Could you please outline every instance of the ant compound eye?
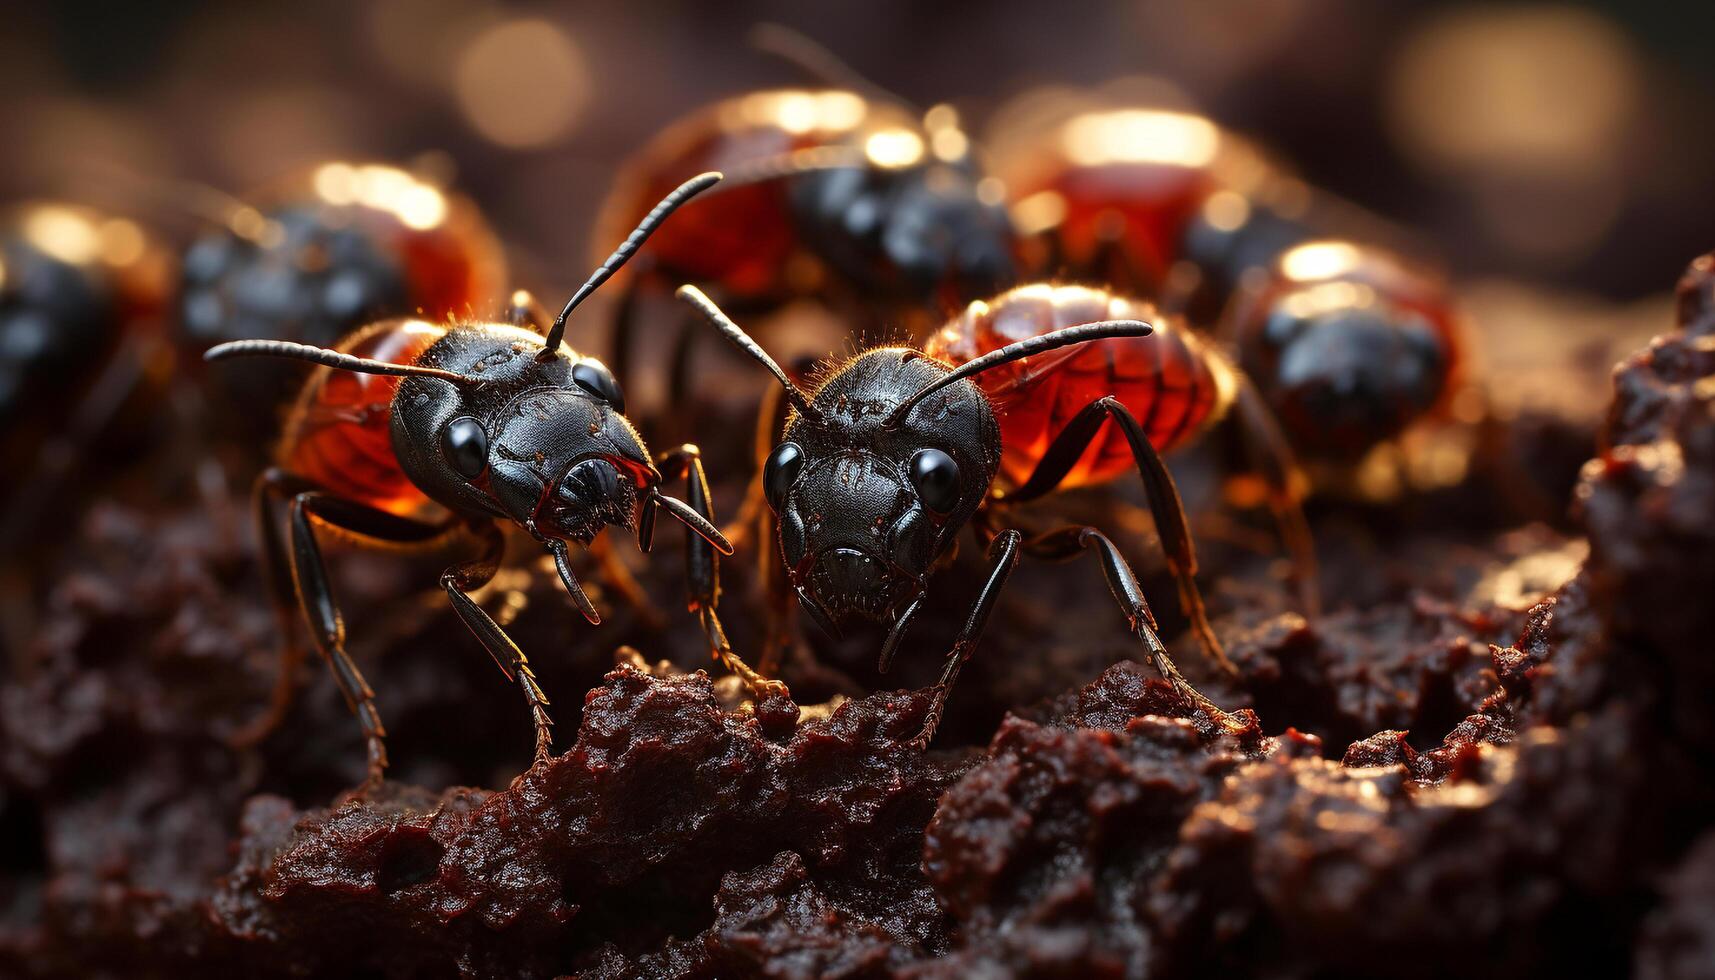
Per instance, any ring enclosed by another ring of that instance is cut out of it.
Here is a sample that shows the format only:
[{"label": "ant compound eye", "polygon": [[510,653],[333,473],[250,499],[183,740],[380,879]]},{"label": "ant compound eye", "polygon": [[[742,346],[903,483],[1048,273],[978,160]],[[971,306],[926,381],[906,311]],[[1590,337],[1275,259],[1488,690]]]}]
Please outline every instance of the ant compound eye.
[{"label": "ant compound eye", "polygon": [[778,512],[783,504],[787,494],[802,468],[804,455],[800,447],[793,442],[785,442],[778,446],[770,455],[766,461],[763,473],[763,488],[765,497],[771,508]]},{"label": "ant compound eye", "polygon": [[488,436],[480,422],[470,416],[453,419],[443,430],[441,440],[441,450],[444,458],[454,471],[467,480],[472,480],[481,475],[486,468],[488,455]]},{"label": "ant compound eye", "polygon": [[937,449],[924,449],[917,452],[911,460],[910,477],[923,505],[933,512],[943,515],[950,513],[958,504],[960,497],[960,482],[958,465],[948,454]]},{"label": "ant compound eye", "polygon": [[617,381],[607,367],[597,360],[579,360],[573,367],[571,372],[572,380],[580,387],[606,402],[618,413],[624,414],[625,408],[624,396]]}]

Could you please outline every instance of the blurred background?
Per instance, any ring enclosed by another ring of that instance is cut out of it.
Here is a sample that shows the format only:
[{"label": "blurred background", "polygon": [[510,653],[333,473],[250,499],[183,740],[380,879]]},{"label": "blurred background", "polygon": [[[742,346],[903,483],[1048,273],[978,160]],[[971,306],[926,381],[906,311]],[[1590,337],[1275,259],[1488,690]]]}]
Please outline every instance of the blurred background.
[{"label": "blurred background", "polygon": [[1715,245],[1715,69],[1706,41],[1715,34],[1715,3],[1474,3],[1355,0],[1199,0],[1193,3],[902,2],[825,3],[564,2],[503,4],[468,0],[364,0],[228,4],[175,0],[147,3],[68,0],[9,11],[0,51],[0,130],[7,134],[0,184],[4,197],[62,195],[130,209],[146,220],[172,205],[143,189],[158,177],[200,181],[237,195],[331,156],[418,160],[452,171],[511,245],[520,280],[554,295],[584,274],[589,230],[602,195],[627,155],[681,112],[753,86],[803,83],[803,77],[744,43],[753,22],[779,21],[825,43],[877,83],[921,104],[950,100],[979,139],[1003,124],[1008,103],[1044,85],[1094,85],[1134,75],[1163,79],[1220,122],[1261,139],[1315,183],[1422,231],[1464,280],[1503,276],[1623,300],[1666,290],[1689,258]]}]

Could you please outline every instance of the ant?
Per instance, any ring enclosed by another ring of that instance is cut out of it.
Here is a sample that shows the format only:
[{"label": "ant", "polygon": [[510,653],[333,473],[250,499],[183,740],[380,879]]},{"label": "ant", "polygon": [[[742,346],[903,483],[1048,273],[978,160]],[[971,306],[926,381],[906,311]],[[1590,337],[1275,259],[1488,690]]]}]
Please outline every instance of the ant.
[{"label": "ant", "polygon": [[1317,240],[1294,246],[1268,267],[1246,275],[1228,311],[1225,328],[1249,374],[1258,380],[1262,393],[1297,446],[1321,459],[1349,462],[1444,409],[1459,385],[1464,355],[1463,322],[1441,277],[1379,247],[1341,240]]},{"label": "ant", "polygon": [[[39,574],[32,557],[50,529],[61,525],[63,487],[76,470],[124,460],[151,428],[144,424],[111,425],[143,416],[163,390],[173,359],[164,316],[170,303],[173,263],[170,250],[139,223],[117,214],[80,205],[46,200],[19,204],[0,215],[0,452],[9,462],[8,481],[0,485],[0,573],[15,594],[32,593]],[[21,644],[30,634],[30,608],[7,608],[1,633],[6,644]],[[90,452],[100,442],[103,452]]]},{"label": "ant", "polygon": [[999,154],[998,170],[1018,197],[1012,207],[1028,267],[1156,296],[1161,307],[1223,332],[1300,453],[1320,459],[1351,460],[1433,413],[1455,387],[1461,344],[1455,302],[1439,276],[1402,258],[1387,244],[1406,237],[1382,219],[1301,182],[1251,143],[1199,114],[1145,103],[1090,105],[1075,99],[1047,110],[1038,125],[1021,124],[1000,143],[1018,148]]},{"label": "ant", "polygon": [[[502,294],[508,272],[500,242],[474,203],[417,174],[391,165],[334,160],[322,163],[247,202],[229,200],[218,191],[194,186],[179,190],[209,204],[220,226],[198,237],[184,252],[178,309],[182,344],[198,353],[220,341],[268,339],[331,346],[354,330],[383,317],[415,315],[431,320],[465,315]],[[288,378],[271,369],[240,370],[222,376],[221,399],[248,409],[236,417],[277,422],[276,410],[293,390]]]},{"label": "ant", "polygon": [[[1155,618],[1131,568],[1112,541],[1096,527],[1074,525],[1027,538],[1019,530],[997,527],[1000,510],[1049,493],[1069,475],[1105,419],[1117,424],[1143,477],[1183,589],[1194,595],[1192,544],[1176,488],[1138,419],[1116,397],[1096,397],[1042,452],[1030,477],[1011,492],[993,488],[1008,450],[1007,431],[978,377],[1043,354],[1096,342],[1147,338],[1155,328],[1133,318],[1104,319],[1040,332],[952,366],[911,347],[878,347],[854,356],[808,393],[797,385],[769,354],[700,291],[689,284],[678,290],[728,341],[771,373],[791,407],[781,440],[766,459],[760,488],[778,522],[778,545],[796,601],[825,631],[837,635],[840,622],[854,615],[888,624],[888,634],[879,652],[878,669],[886,673],[927,592],[930,581],[967,523],[987,545],[988,576],[945,662],[924,726],[912,744],[925,748],[938,726],[950,688],[978,641],[1000,593],[1021,555],[1063,561],[1089,551],[1097,556],[1114,599],[1158,672],[1184,697],[1220,725],[1238,724],[1181,676],[1156,632]],[[1216,643],[1207,648],[1224,668],[1232,670]]]},{"label": "ant", "polygon": [[[495,576],[504,546],[498,520],[518,525],[551,554],[562,585],[590,624],[601,620],[571,569],[568,541],[588,545],[609,525],[635,530],[641,550],[650,549],[657,511],[664,510],[690,529],[687,565],[692,607],[715,654],[758,692],[783,688],[755,674],[731,651],[715,609],[718,591],[715,551],[731,555],[732,547],[713,523],[707,479],[696,446],[683,445],[653,460],[626,416],[622,389],[605,365],[562,344],[567,318],[683,203],[721,180],[720,173],[704,173],[669,193],[574,294],[545,333],[528,297],[516,296],[510,324],[470,323],[443,326],[412,319],[383,321],[351,335],[334,350],[266,339],[216,345],[204,356],[211,361],[253,356],[294,358],[322,366],[302,390],[281,442],[281,465],[266,471],[256,481],[253,501],[267,575],[285,636],[290,637],[290,606],[297,605],[365,736],[368,754],[367,789],[379,784],[387,762],[383,728],[371,689],[344,648],[345,631],[315,535],[318,524],[373,546],[427,549],[466,533],[482,542],[480,557],[449,566],[439,580],[456,613],[508,677],[518,683],[533,716],[538,762],[551,746],[549,704],[524,654],[469,594]],[[280,537],[274,510],[280,500],[289,502],[290,559]],[[686,502],[660,492],[664,480],[685,478]],[[288,677],[300,654],[288,640],[281,677]]]},{"label": "ant", "polygon": [[696,170],[719,168],[729,180],[654,241],[623,295],[615,325],[615,372],[627,377],[632,330],[641,296],[687,281],[703,282],[745,313],[767,313],[802,297],[842,295],[858,310],[890,309],[909,316],[927,308],[952,308],[1002,287],[1015,277],[1013,233],[1001,186],[978,168],[972,140],[960,129],[954,109],[942,104],[921,113],[861,77],[811,40],[778,25],[760,25],[752,34],[753,45],[798,65],[828,87],[759,90],[728,98],[674,121],[627,162],[604,207],[600,232],[631,224],[665,188]]}]

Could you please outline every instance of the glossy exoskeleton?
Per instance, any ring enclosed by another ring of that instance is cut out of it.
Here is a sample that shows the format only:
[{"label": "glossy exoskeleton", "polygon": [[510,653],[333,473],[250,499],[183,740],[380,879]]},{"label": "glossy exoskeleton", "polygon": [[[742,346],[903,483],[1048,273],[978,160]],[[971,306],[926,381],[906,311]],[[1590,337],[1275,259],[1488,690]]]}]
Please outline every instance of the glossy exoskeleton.
[{"label": "glossy exoskeleton", "polygon": [[[960,667],[970,655],[1013,568],[1022,554],[1061,561],[1086,552],[1098,556],[1111,593],[1152,663],[1180,694],[1220,724],[1231,719],[1184,680],[1158,637],[1152,612],[1129,565],[1111,540],[1095,527],[1073,526],[1031,537],[999,524],[1004,507],[1050,493],[1072,471],[1101,424],[1111,418],[1126,438],[1149,493],[1165,543],[1186,571],[1194,567],[1188,530],[1173,480],[1146,437],[1144,427],[1118,399],[1098,394],[1057,434],[1026,481],[1004,493],[994,486],[1006,453],[1005,431],[979,377],[1092,341],[1149,336],[1152,325],[1131,318],[1096,322],[1036,334],[953,367],[910,347],[867,349],[843,364],[811,392],[799,388],[766,352],[693,286],[680,290],[732,343],[771,372],[792,407],[781,440],[767,458],[760,487],[778,521],[778,546],[788,585],[805,611],[830,633],[853,615],[885,623],[889,632],[879,653],[879,670],[887,670],[928,590],[930,577],[968,524],[987,545],[989,575],[947,659],[917,745],[930,741]],[[1231,671],[1217,643],[1208,652]]]},{"label": "glossy exoskeleton", "polygon": [[1333,240],[1305,243],[1288,250],[1266,270],[1253,271],[1235,299],[1226,323],[1236,349],[1295,445],[1308,454],[1335,460],[1352,460],[1436,411],[1454,388],[1461,361],[1462,329],[1443,280],[1378,247]]},{"label": "glossy exoskeleton", "polygon": [[[470,535],[482,544],[478,557],[450,565],[439,580],[458,615],[511,681],[516,679],[532,712],[538,760],[550,749],[548,705],[523,652],[468,594],[493,578],[503,546],[498,520],[521,527],[551,554],[564,588],[592,624],[601,620],[573,574],[567,542],[590,544],[607,525],[636,529],[641,548],[649,549],[657,510],[664,509],[694,532],[688,555],[692,600],[716,656],[735,666],[757,690],[774,686],[748,671],[727,645],[714,607],[717,590],[713,548],[729,554],[732,548],[711,521],[707,483],[697,450],[688,444],[653,460],[626,415],[622,392],[606,366],[561,344],[568,314],[621,266],[676,207],[721,178],[705,173],[668,194],[568,302],[545,335],[516,325],[533,319],[527,304],[514,311],[514,323],[433,324],[419,320],[390,320],[365,328],[333,350],[279,341],[237,341],[210,349],[208,360],[253,356],[289,357],[321,365],[298,398],[281,446],[280,465],[261,474],[255,490],[256,517],[277,607],[290,637],[291,606],[297,606],[358,720],[368,744],[368,784],[379,782],[386,764],[383,728],[371,690],[344,649],[344,627],[322,559],[315,528],[332,526],[346,537],[394,546],[429,547]],[[280,500],[289,504],[290,552],[282,541],[273,510]],[[688,503],[662,493],[663,480],[683,475],[688,484]],[[282,690],[297,658],[295,645],[287,646]]]},{"label": "glossy exoskeleton", "polygon": [[[1438,278],[1393,256],[1383,244],[1403,237],[1371,214],[1303,184],[1247,141],[1198,114],[1150,106],[1122,105],[1102,108],[1082,107],[1055,118],[1017,152],[998,155],[997,168],[1016,197],[1014,210],[1037,273],[1085,280],[1157,298],[1164,307],[1206,327],[1226,318],[1224,329],[1301,454],[1347,458],[1389,438],[1431,410],[1448,387],[1457,345],[1453,299]],[[1302,271],[1330,252],[1317,242],[1335,237],[1349,242],[1343,269]],[[1295,351],[1283,360],[1285,323],[1311,320],[1337,328],[1293,331]],[[1287,315],[1282,304],[1306,308],[1314,293],[1313,317]]]},{"label": "glossy exoskeleton", "polygon": [[[362,325],[387,317],[418,316],[431,320],[468,317],[504,295],[506,271],[502,248],[473,203],[411,173],[389,165],[337,161],[320,164],[303,177],[230,209],[223,226],[200,237],[184,253],[179,311],[184,343],[198,353],[219,342],[263,338],[328,347]],[[271,426],[277,422],[276,411],[295,387],[292,377],[268,364],[224,372],[216,379],[224,403],[245,409],[234,416]]]},{"label": "glossy exoskeleton", "polygon": [[951,107],[942,105],[919,114],[840,67],[824,68],[833,56],[793,37],[794,60],[817,62],[816,73],[845,86],[755,91],[716,102],[671,124],[627,163],[604,208],[603,233],[631,224],[663,190],[697,170],[719,169],[729,178],[723,187],[695,203],[675,225],[654,238],[634,274],[616,329],[616,371],[625,378],[634,306],[640,297],[688,281],[702,283],[736,309],[761,314],[800,298],[836,299],[847,309],[891,323],[910,316],[938,315],[1009,284],[1016,275],[1012,229],[999,183],[985,177]]},{"label": "glossy exoskeleton", "polygon": [[[1139,436],[1152,453],[1167,454],[1192,442],[1214,425],[1231,416],[1243,431],[1255,467],[1267,488],[1266,498],[1294,564],[1303,607],[1311,616],[1319,611],[1313,544],[1293,486],[1298,468],[1290,447],[1248,376],[1179,316],[1105,289],[1071,285],[1031,284],[973,304],[929,339],[923,350],[931,357],[959,366],[1020,341],[1092,322],[1126,319],[1146,320],[1156,327],[1150,335],[1099,340],[986,372],[974,379],[996,410],[1002,434],[1001,477],[1013,487],[1026,486],[1065,425],[1088,425],[1087,447],[1060,480],[1062,487],[1104,483],[1137,466],[1133,441]],[[1210,650],[1219,649],[1193,584],[1196,567],[1189,536],[1178,531],[1178,516],[1160,509],[1166,498],[1151,487],[1151,498],[1171,569],[1179,582],[1182,604],[1195,632]],[[1136,434],[1115,420],[1079,420],[1079,412],[1104,397],[1114,400],[1137,420]]]}]

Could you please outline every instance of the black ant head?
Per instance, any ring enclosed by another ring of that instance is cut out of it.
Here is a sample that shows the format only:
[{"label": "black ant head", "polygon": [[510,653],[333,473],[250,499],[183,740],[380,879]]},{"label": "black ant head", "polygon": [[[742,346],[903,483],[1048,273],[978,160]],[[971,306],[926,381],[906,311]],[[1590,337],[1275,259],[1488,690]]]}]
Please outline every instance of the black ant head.
[{"label": "black ant head", "polygon": [[1016,278],[1013,231],[998,181],[982,178],[973,162],[967,137],[959,130],[949,107],[936,107],[921,131],[903,128],[879,130],[869,136],[863,149],[863,165],[807,171],[794,178],[791,187],[792,210],[807,245],[858,288],[922,305],[939,300],[957,303],[996,293]]},{"label": "black ant head", "polygon": [[909,348],[888,347],[863,352],[842,366],[811,395],[800,389],[767,353],[694,287],[684,286],[678,295],[694,305],[734,344],[765,367],[781,385],[792,407],[782,438],[765,463],[761,487],[779,519],[779,548],[801,605],[830,633],[853,615],[891,623],[880,667],[885,671],[908,623],[922,602],[931,569],[986,498],[999,464],[1002,448],[1000,432],[987,397],[971,378],[985,371],[1066,346],[1119,336],[1145,336],[1153,330],[1148,324],[1129,320],[1084,324],[1028,338],[952,368]]},{"label": "black ant head", "polygon": [[999,432],[990,405],[973,383],[957,384],[910,410],[903,419],[889,421],[906,398],[948,374],[947,367],[906,348],[883,348],[862,353],[838,371],[815,393],[811,413],[795,412],[765,466],[762,488],[779,521],[779,547],[799,599],[814,616],[833,625],[852,615],[893,622],[922,597],[931,567],[984,499],[999,464]]},{"label": "black ant head", "polygon": [[[1422,302],[1407,301],[1402,269],[1380,267],[1380,259],[1353,252],[1343,242],[1305,245],[1284,255],[1282,270],[1303,266],[1251,316],[1260,341],[1247,352],[1247,366],[1298,446],[1350,459],[1393,437],[1437,405],[1446,391],[1455,356],[1447,330],[1434,322]],[[1318,265],[1345,261],[1347,265],[1330,276],[1312,275]]]},{"label": "black ant head", "polygon": [[433,498],[461,509],[511,520],[539,537],[588,543],[608,525],[637,528],[642,493],[659,482],[642,440],[623,413],[624,401],[617,382],[601,361],[580,356],[563,346],[554,360],[540,361],[541,337],[524,329],[493,324],[458,328],[428,349],[421,361],[478,380],[475,384],[430,377],[410,378],[401,384],[392,419],[395,450],[408,475]]}]

